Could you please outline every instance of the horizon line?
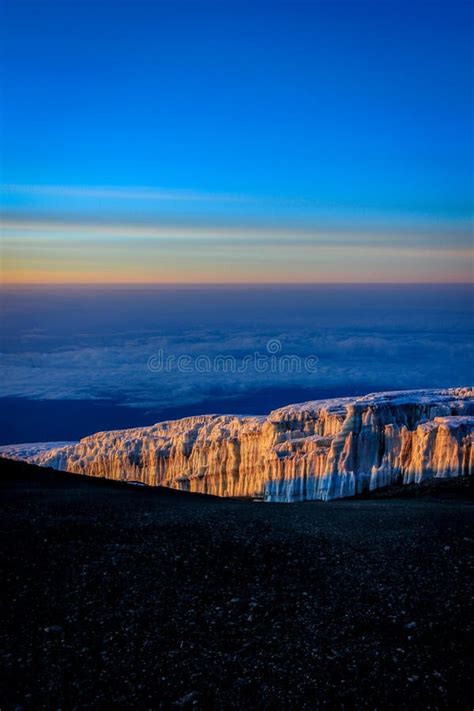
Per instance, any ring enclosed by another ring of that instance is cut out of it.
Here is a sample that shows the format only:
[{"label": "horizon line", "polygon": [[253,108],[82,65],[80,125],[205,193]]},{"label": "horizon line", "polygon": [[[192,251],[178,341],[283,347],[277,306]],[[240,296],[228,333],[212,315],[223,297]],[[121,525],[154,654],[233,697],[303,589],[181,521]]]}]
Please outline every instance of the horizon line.
[{"label": "horizon line", "polygon": [[123,281],[113,282],[90,281],[86,282],[40,282],[0,281],[0,288],[9,287],[87,287],[93,286],[106,288],[113,287],[166,287],[170,288],[177,287],[240,287],[259,286],[264,288],[271,286],[291,287],[328,286],[435,286],[469,286],[474,287],[474,281],[414,281],[323,281],[301,282],[278,281],[206,282],[159,282],[135,281],[127,282]]}]

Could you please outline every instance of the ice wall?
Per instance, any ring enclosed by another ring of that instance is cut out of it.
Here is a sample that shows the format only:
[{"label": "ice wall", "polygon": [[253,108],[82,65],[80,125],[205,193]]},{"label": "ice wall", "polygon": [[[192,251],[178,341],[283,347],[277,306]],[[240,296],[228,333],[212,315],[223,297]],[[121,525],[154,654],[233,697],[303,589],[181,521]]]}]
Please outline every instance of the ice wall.
[{"label": "ice wall", "polygon": [[431,477],[445,478],[472,474],[474,467],[474,388],[377,393],[361,397],[308,402],[281,408],[261,417],[247,417],[227,415],[208,415],[160,423],[149,427],[99,433],[85,438],[78,443],[37,454],[29,460],[42,465],[93,476],[131,480],[221,496],[262,497],[267,501],[287,502],[317,499],[327,500],[348,496],[397,482],[420,482]]}]

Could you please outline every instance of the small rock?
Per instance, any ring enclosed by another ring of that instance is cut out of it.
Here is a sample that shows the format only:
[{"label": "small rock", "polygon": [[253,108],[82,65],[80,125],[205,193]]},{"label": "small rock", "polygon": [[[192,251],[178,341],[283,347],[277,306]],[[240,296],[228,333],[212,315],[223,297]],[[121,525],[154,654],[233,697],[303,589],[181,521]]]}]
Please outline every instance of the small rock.
[{"label": "small rock", "polygon": [[197,691],[192,691],[182,697],[176,701],[175,701],[174,705],[177,706],[185,706],[189,704],[194,704],[194,703],[198,696],[199,695]]}]

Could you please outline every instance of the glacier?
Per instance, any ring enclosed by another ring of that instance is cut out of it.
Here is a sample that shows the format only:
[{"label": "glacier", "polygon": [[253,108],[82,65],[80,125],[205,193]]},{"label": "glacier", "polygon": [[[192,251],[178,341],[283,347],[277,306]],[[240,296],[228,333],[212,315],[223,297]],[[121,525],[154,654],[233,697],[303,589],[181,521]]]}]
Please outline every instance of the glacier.
[{"label": "glacier", "polygon": [[1,455],[25,460],[44,466],[81,474],[162,486],[225,497],[249,497],[269,502],[324,501],[351,496],[393,484],[419,483],[430,478],[446,478],[472,474],[474,469],[474,387],[373,393],[365,396],[312,401],[282,407],[265,416],[205,415],[163,422],[147,427],[102,432],[83,438],[79,442],[58,446],[14,445],[1,448]]},{"label": "glacier", "polygon": [[5,445],[0,445],[0,455],[7,458],[28,461],[34,461],[36,457],[39,453],[50,451],[53,449],[57,449],[78,443],[75,441],[55,441],[51,442],[28,443]]}]

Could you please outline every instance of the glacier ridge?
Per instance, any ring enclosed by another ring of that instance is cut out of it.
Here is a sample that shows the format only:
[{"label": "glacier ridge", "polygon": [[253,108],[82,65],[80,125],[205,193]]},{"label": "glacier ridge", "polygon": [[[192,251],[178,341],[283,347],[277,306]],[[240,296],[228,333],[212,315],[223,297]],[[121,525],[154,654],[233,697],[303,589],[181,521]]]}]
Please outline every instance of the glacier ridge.
[{"label": "glacier ridge", "polygon": [[430,478],[446,478],[472,474],[474,470],[474,388],[459,388],[386,392],[363,396],[311,401],[279,408],[266,416],[205,415],[164,422],[147,427],[101,432],[84,438],[77,443],[41,449],[39,445],[29,445],[29,450],[8,453],[8,447],[3,448],[3,455],[26,459],[40,465],[86,475],[139,482],[225,497],[253,497],[269,502],[324,501],[351,496],[392,484],[419,483]]}]

